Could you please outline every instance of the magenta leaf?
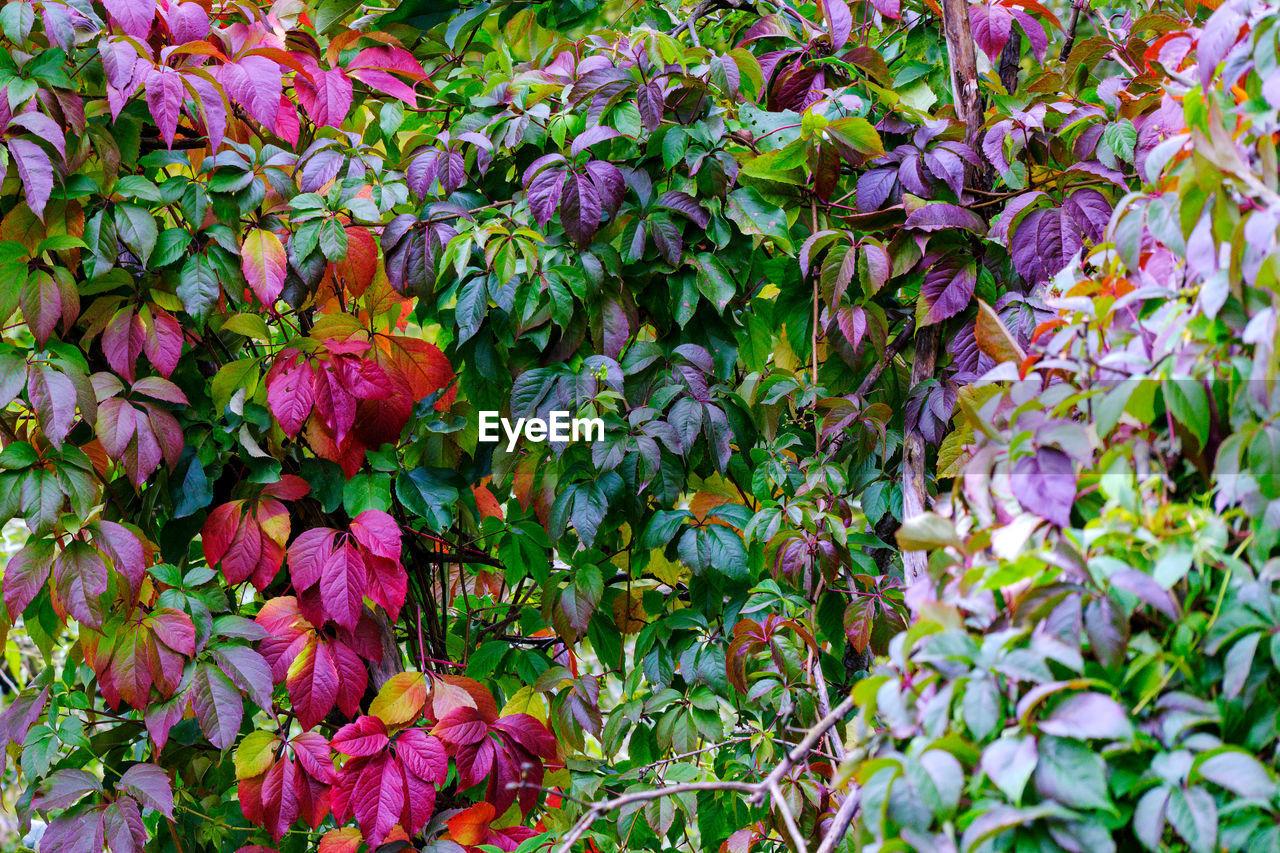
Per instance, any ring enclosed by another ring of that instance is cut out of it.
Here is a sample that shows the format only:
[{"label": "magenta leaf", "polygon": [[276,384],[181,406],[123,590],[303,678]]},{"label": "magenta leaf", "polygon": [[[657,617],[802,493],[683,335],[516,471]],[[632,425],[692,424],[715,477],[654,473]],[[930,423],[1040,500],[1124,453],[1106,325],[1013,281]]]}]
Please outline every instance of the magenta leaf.
[{"label": "magenta leaf", "polygon": [[167,146],[172,147],[184,97],[184,89],[180,73],[176,69],[160,66],[153,69],[147,76],[144,87],[147,104]]}]

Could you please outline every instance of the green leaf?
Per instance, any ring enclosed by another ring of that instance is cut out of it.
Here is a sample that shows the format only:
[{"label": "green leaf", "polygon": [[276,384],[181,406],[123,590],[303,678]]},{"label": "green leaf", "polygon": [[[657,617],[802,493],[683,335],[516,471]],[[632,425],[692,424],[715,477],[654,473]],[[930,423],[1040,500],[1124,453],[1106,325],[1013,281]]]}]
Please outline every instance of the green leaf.
[{"label": "green leaf", "polygon": [[369,509],[374,509],[386,512],[391,509],[391,480],[388,474],[376,472],[359,472],[346,483],[343,492],[343,504],[349,516],[354,517]]},{"label": "green leaf", "polygon": [[774,240],[779,248],[789,253],[792,249],[787,215],[781,208],[766,201],[757,190],[751,187],[740,187],[729,194],[725,212],[744,234],[768,237]]},{"label": "green leaf", "polygon": [[197,254],[190,257],[184,265],[180,274],[176,292],[183,305],[185,311],[201,324],[206,320],[218,301],[221,290],[214,266],[204,254]]},{"label": "green leaf", "polygon": [[147,265],[156,246],[158,237],[158,230],[155,219],[148,210],[135,204],[121,203],[114,207],[114,218],[120,239],[133,253],[143,266]]},{"label": "green leaf", "polygon": [[708,253],[701,253],[692,260],[697,272],[696,284],[699,292],[719,309],[723,311],[735,295],[736,291],[732,275],[719,259]]},{"label": "green leaf", "polygon": [[1034,774],[1036,789],[1042,796],[1072,808],[1113,810],[1113,806],[1108,795],[1106,776],[1106,763],[1100,755],[1083,742],[1046,735],[1040,741],[1040,758]]},{"label": "green leaf", "polygon": [[452,505],[457,501],[459,493],[455,483],[456,474],[448,469],[420,467],[403,473],[397,477],[395,487],[397,496],[406,509],[415,515],[428,520],[439,529],[446,529],[452,521]]}]

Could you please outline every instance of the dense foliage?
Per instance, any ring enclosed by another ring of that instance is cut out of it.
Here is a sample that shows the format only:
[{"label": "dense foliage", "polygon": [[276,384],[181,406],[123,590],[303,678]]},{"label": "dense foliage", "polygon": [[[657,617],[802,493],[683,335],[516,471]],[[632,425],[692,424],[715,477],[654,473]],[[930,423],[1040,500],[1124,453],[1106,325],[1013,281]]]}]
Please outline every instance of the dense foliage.
[{"label": "dense foliage", "polygon": [[[391,10],[342,0],[217,3],[200,0],[9,0],[0,10],[0,320],[0,521],[8,520],[3,575],[5,845],[47,852],[258,851],[701,850],[1280,850],[1276,746],[1280,692],[1280,409],[1276,349],[1280,325],[1280,16],[1274,2],[1074,4],[949,0],[770,1],[403,4]],[[606,423],[601,441],[480,441],[481,411],[527,420],[561,410]]]}]

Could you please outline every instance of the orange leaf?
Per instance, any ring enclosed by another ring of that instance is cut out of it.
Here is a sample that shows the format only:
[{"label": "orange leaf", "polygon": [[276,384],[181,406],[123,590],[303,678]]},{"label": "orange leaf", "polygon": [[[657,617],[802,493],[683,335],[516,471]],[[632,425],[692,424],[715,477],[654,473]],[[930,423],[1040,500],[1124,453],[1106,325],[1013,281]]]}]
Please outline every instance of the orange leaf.
[{"label": "orange leaf", "polygon": [[488,834],[488,828],[495,815],[494,807],[486,802],[482,802],[459,813],[447,821],[450,839],[464,846],[472,846],[483,843]]}]

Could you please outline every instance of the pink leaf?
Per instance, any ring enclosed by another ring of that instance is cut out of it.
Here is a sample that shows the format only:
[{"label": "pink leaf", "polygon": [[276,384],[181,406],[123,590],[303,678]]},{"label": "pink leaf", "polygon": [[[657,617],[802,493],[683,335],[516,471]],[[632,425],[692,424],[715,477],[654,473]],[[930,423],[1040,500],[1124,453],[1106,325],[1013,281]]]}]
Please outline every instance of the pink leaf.
[{"label": "pink leaf", "polygon": [[144,377],[131,385],[131,393],[140,394],[159,400],[179,405],[187,405],[188,401],[185,395],[177,385],[166,379],[158,377]]},{"label": "pink leaf", "polygon": [[10,622],[16,622],[17,618],[47,583],[53,558],[52,542],[44,539],[30,539],[24,547],[8,559],[4,569],[3,598]]},{"label": "pink leaf", "polygon": [[261,229],[254,229],[246,236],[241,248],[243,272],[252,290],[265,307],[271,307],[283,289],[286,273],[287,260],[285,250],[280,240],[274,233]]},{"label": "pink leaf", "polygon": [[304,729],[310,729],[320,722],[333,706],[339,691],[339,674],[328,644],[317,640],[307,645],[289,667],[286,684],[300,723]]},{"label": "pink leaf", "polygon": [[314,369],[308,359],[299,357],[295,351],[292,359],[286,358],[274,365],[267,378],[268,403],[272,413],[287,436],[294,439],[301,430],[312,410],[315,393],[315,382]]},{"label": "pink leaf", "polygon": [[306,75],[299,74],[294,79],[295,91],[303,107],[317,126],[340,126],[350,109],[353,91],[351,81],[341,69],[322,70],[313,62]]},{"label": "pink leaf", "polygon": [[232,683],[222,672],[207,664],[199,667],[191,685],[192,704],[200,726],[210,743],[219,749],[226,749],[234,743],[243,717],[243,699]]},{"label": "pink leaf", "polygon": [[183,346],[183,333],[179,322],[165,310],[153,306],[151,323],[144,338],[143,349],[153,366],[167,379],[175,369],[180,359]]},{"label": "pink leaf", "polygon": [[398,765],[385,753],[371,757],[360,773],[351,795],[351,808],[371,849],[375,849],[397,823],[403,809],[405,794],[404,781]]},{"label": "pink leaf", "polygon": [[357,542],[377,556],[398,561],[401,555],[401,531],[394,518],[382,510],[370,509],[359,514],[351,523],[351,530]]},{"label": "pink leaf", "polygon": [[111,17],[121,28],[128,35],[143,39],[147,36],[156,13],[156,0],[104,0],[104,4]]},{"label": "pink leaf", "polygon": [[192,95],[190,100],[197,104],[202,115],[203,126],[212,148],[216,150],[222,145],[225,132],[227,107],[222,89],[213,82],[198,74],[183,75],[183,81]]},{"label": "pink leaf", "polygon": [[136,361],[143,348],[145,341],[145,331],[141,319],[128,307],[120,309],[108,323],[102,334],[102,347],[109,365],[129,382],[133,382],[135,374]]},{"label": "pink leaf", "polygon": [[363,599],[368,582],[369,573],[356,548],[348,538],[344,537],[343,541],[333,550],[323,564],[320,582],[320,588],[326,615],[338,624],[352,630],[359,620],[363,604]]},{"label": "pink leaf", "polygon": [[184,97],[184,90],[180,73],[176,70],[168,67],[161,66],[153,69],[147,76],[144,87],[147,104],[160,132],[167,145],[171,148],[173,143]]},{"label": "pink leaf", "polygon": [[136,412],[132,406],[122,399],[112,397],[99,405],[96,423],[97,436],[108,456],[117,461],[122,458],[129,443],[134,436]]},{"label": "pink leaf", "polygon": [[413,728],[405,731],[397,738],[395,747],[397,757],[401,764],[420,779],[438,785],[443,785],[448,773],[448,757],[443,745],[438,739],[427,734],[420,729]]},{"label": "pink leaf", "polygon": [[[94,544],[110,558],[116,571],[126,578],[132,590],[136,591],[140,587],[146,571],[144,550],[141,543],[135,533],[123,525],[110,521],[103,520],[96,523],[94,530]],[[182,649],[168,643],[174,649],[182,652]],[[190,654],[193,648],[184,653]]]},{"label": "pink leaf", "polygon": [[210,21],[207,13],[198,2],[181,2],[168,6],[168,23],[174,44],[180,45],[190,42],[203,40],[210,35]]},{"label": "pink leaf", "polygon": [[249,55],[232,64],[221,66],[221,81],[228,95],[243,106],[250,115],[266,127],[274,129],[282,92],[282,76],[280,66],[265,56]]},{"label": "pink leaf", "polygon": [[297,590],[306,590],[318,583],[321,577],[324,565],[333,551],[334,539],[338,532],[328,528],[311,528],[299,535],[289,546],[287,552],[291,581]]}]

